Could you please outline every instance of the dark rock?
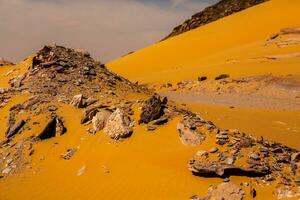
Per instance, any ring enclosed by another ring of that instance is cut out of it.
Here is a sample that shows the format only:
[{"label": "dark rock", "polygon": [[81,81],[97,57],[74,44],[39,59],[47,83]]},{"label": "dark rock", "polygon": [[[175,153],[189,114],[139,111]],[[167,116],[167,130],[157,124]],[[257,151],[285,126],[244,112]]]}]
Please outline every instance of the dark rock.
[{"label": "dark rock", "polygon": [[19,133],[22,128],[25,124],[25,122],[26,121],[22,120],[20,121],[16,124],[7,130],[6,134],[6,138],[10,138]]},{"label": "dark rock", "polygon": [[205,76],[199,76],[198,79],[199,83],[200,82],[207,80],[207,77]]},{"label": "dark rock", "polygon": [[204,200],[240,200],[244,199],[245,195],[245,193],[241,188],[234,184],[230,182],[224,182],[220,184],[221,185],[210,187],[208,192],[205,197],[199,199]]},{"label": "dark rock", "polygon": [[257,177],[261,177],[271,173],[270,169],[266,167],[261,166],[257,166],[254,168],[248,168],[240,167],[233,165],[229,165],[223,164],[216,162],[211,162],[207,161],[207,162],[195,160],[190,160],[188,166],[189,166],[189,170],[195,175],[205,177],[223,177],[238,176]]},{"label": "dark rock", "polygon": [[250,195],[253,199],[254,198],[257,196],[257,193],[255,189],[251,184],[250,186]]},{"label": "dark rock", "polygon": [[65,126],[64,128],[62,120],[56,116],[51,119],[43,130],[37,137],[38,139],[43,140],[51,138],[57,136],[57,135],[61,135],[65,133],[66,131]]},{"label": "dark rock", "polygon": [[214,79],[216,80],[220,80],[225,79],[230,77],[230,75],[226,74],[222,74],[218,76]]},{"label": "dark rock", "polygon": [[149,99],[145,102],[145,104],[142,108],[142,112],[140,116],[139,124],[143,123],[147,124],[152,121],[158,119],[162,116],[164,115],[164,108],[166,107],[167,101],[168,101],[166,97],[162,98],[158,95],[154,95]]}]

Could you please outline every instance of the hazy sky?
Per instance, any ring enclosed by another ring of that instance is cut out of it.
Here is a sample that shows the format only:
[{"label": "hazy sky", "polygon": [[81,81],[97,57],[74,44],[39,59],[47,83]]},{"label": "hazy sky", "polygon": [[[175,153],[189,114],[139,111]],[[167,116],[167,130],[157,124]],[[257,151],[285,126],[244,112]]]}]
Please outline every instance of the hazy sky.
[{"label": "hazy sky", "polygon": [[91,52],[94,57],[103,62],[116,58],[127,53],[144,47],[161,39],[169,33],[174,26],[178,25],[193,14],[201,10],[205,7],[218,1],[216,0],[0,0],[0,57],[16,62],[21,60],[41,48],[43,44],[55,43],[71,47],[82,48]]}]

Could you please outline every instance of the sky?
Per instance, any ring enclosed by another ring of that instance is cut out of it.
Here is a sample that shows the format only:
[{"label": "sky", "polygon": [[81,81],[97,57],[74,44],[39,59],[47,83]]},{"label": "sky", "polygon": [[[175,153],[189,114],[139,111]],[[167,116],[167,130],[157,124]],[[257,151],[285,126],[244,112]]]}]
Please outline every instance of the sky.
[{"label": "sky", "polygon": [[96,60],[100,60],[104,63],[117,58],[128,53],[150,45],[160,40],[170,33],[172,29],[197,12],[210,5],[217,2],[217,0],[0,0],[0,56],[10,61],[19,62],[40,49],[43,45],[55,43],[61,45],[73,48],[80,48],[89,51]]}]

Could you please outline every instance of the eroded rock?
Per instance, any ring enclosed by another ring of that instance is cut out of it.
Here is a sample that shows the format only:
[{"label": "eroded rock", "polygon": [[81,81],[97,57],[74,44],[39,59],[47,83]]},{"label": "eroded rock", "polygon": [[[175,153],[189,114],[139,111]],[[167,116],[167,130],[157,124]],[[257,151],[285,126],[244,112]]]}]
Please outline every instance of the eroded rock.
[{"label": "eroded rock", "polygon": [[23,120],[21,120],[13,126],[7,130],[6,134],[6,138],[10,138],[19,133],[24,125],[25,125],[25,121]]}]

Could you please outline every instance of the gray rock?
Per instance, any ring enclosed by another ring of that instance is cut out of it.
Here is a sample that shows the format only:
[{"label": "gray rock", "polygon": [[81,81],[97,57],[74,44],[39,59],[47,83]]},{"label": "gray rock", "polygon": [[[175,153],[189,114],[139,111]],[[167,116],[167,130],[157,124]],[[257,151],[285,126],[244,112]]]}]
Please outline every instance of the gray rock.
[{"label": "gray rock", "polygon": [[83,99],[83,95],[81,94],[77,94],[79,95],[75,95],[71,101],[70,104],[71,105],[77,108],[82,108],[84,105]]}]

